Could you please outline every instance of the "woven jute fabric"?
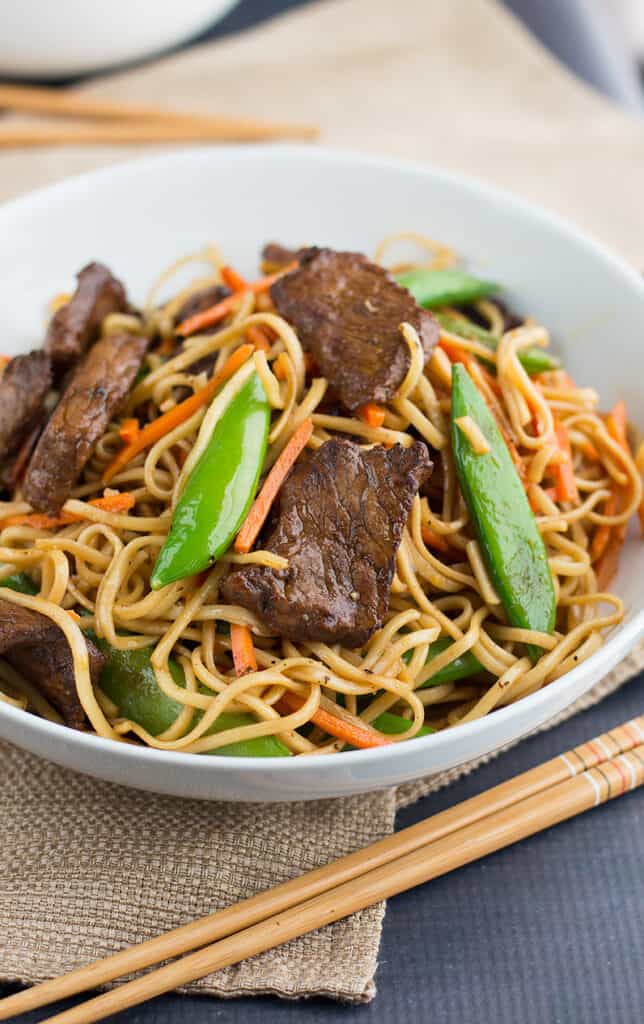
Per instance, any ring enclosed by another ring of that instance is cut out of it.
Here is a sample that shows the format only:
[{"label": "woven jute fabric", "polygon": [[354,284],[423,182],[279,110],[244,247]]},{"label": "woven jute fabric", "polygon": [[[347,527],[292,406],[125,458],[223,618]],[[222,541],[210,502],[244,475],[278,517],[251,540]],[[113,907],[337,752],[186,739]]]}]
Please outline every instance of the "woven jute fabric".
[{"label": "woven jute fabric", "polygon": [[[200,48],[84,86],[85,91],[135,102],[163,102],[190,109],[319,122],[324,143],[430,162],[495,182],[573,218],[639,266],[644,266],[644,203],[630,201],[640,193],[644,153],[644,127],[599,98],[557,65],[509,14],[490,0],[451,4],[438,0],[329,0],[274,21],[234,39]],[[5,744],[0,746],[0,979],[32,982],[53,976],[263,889],[377,839],[392,831],[396,809],[476,768],[475,763],[387,792],[340,800],[284,805],[233,805],[172,800],[109,785],[69,773]],[[371,998],[384,908],[376,907],[200,982],[191,989],[220,996],[273,993],[289,997],[323,994],[353,1002]],[[142,153],[135,147],[70,148],[0,154],[0,200],[40,185]],[[644,652],[640,650],[560,718],[603,698],[644,665]],[[208,231],[216,231],[217,196],[213,196],[213,221]]]}]

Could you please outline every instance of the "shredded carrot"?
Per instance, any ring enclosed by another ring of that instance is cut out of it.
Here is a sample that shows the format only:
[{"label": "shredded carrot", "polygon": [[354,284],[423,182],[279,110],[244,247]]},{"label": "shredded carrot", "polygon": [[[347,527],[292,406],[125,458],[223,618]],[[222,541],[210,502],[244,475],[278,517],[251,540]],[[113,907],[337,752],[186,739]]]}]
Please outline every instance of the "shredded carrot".
[{"label": "shredded carrot", "polygon": [[287,379],[288,369],[288,359],[285,353],[283,351],[274,362],[272,368],[274,374],[278,380],[283,381]]},{"label": "shredded carrot", "polygon": [[67,612],[68,616],[75,622],[80,622],[80,615],[72,609],[68,609]]},{"label": "shredded carrot", "polygon": [[204,405],[209,402],[223,382],[232,376],[254,351],[250,344],[243,344],[227,360],[221,370],[217,372],[205,386],[140,430],[135,439],[123,448],[106,468],[102,478],[104,483],[109,483],[119,471],[137,455],[156,442],[163,436],[188,419]]},{"label": "shredded carrot", "polygon": [[231,644],[235,672],[238,677],[257,671],[257,661],[251,632],[248,626],[232,623],[230,627]]},{"label": "shredded carrot", "polygon": [[594,445],[589,441],[585,440],[579,448],[589,461],[596,463],[601,462],[600,457],[598,452]]},{"label": "shredded carrot", "polygon": [[447,554],[451,549],[445,537],[435,531],[425,524],[423,524],[421,530],[423,540],[427,547]]},{"label": "shredded carrot", "polygon": [[551,470],[557,489],[557,500],[561,502],[579,502],[579,495],[574,476],[570,441],[567,429],[561,421],[554,418],[554,429],[555,437],[559,451],[563,457],[559,462],[551,464]]},{"label": "shredded carrot", "polygon": [[[599,584],[601,590],[608,584],[617,570],[620,552],[626,536],[627,523],[611,526],[607,524],[600,524],[593,535],[590,551],[592,560],[596,563],[595,567]],[[619,401],[607,415],[605,421],[608,433],[625,451],[629,451],[627,435],[627,410],[624,401]],[[604,503],[603,514],[610,516],[618,514],[622,507],[624,495],[622,487],[612,484],[611,493]]]},{"label": "shredded carrot", "polygon": [[175,338],[171,335],[164,337],[156,350],[156,354],[163,356],[170,356],[174,351],[176,343]]},{"label": "shredded carrot", "polygon": [[221,276],[226,285],[234,292],[242,292],[248,289],[248,284],[244,278],[240,275],[231,266],[224,266],[221,270]]},{"label": "shredded carrot", "polygon": [[136,418],[129,418],[124,420],[123,421],[119,429],[119,437],[125,444],[129,444],[133,442],[138,435],[140,428],[139,420]]},{"label": "shredded carrot", "polygon": [[254,282],[248,283],[242,291],[237,291],[213,306],[185,320],[178,325],[176,332],[184,337],[203,330],[218,323],[234,310],[241,296],[246,292],[251,292],[255,294],[261,294],[269,288],[285,273],[295,268],[298,265],[294,262],[279,272],[262,278]]},{"label": "shredded carrot", "polygon": [[627,410],[624,400],[619,400],[606,416],[606,426],[609,433],[623,448],[627,448]]},{"label": "shredded carrot", "polygon": [[234,550],[239,553],[249,553],[269,513],[271,506],[289,471],[308,442],[313,430],[313,423],[310,418],[303,421],[294,433],[271,469],[241,528],[234,543]]},{"label": "shredded carrot", "polygon": [[449,358],[451,362],[461,363],[468,367],[473,358],[470,354],[461,348],[458,344],[443,336],[440,336],[439,345]]},{"label": "shredded carrot", "polygon": [[373,428],[378,428],[383,426],[385,415],[385,409],[381,406],[374,402],[369,402],[358,408],[357,413],[360,419],[369,426]]},{"label": "shredded carrot", "polygon": [[[360,726],[334,715],[325,709],[318,706],[317,711],[311,716],[311,722],[328,734],[361,749],[368,749],[391,744],[391,740],[375,730],[367,726]],[[283,713],[297,711],[304,703],[300,697],[290,692],[286,691],[275,707]]]},{"label": "shredded carrot", "polygon": [[[594,532],[590,548],[590,552],[592,561],[596,561],[603,555],[611,536],[612,527],[607,524],[600,524]],[[619,496],[616,488],[613,488],[609,496],[604,503],[603,514],[610,516],[617,514],[618,510],[618,500]]]},{"label": "shredded carrot", "polygon": [[246,329],[246,337],[249,343],[253,345],[256,350],[266,352],[270,351],[272,344],[271,340],[266,329],[257,324],[253,324]]},{"label": "shredded carrot", "polygon": [[[1,527],[12,526],[30,526],[36,529],[53,529],[76,522],[82,521],[83,517],[73,513],[63,511],[57,516],[50,516],[38,513],[11,516],[2,520]],[[116,493],[97,499],[90,500],[88,504],[104,511],[115,513],[126,513],[135,505],[134,495],[127,493]]]}]

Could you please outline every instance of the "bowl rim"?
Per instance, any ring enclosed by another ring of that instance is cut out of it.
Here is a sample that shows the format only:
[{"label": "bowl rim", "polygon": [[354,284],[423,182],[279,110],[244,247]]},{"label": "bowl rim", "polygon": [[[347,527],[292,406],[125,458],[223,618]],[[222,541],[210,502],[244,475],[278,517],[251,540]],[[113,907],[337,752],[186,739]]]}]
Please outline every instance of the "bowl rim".
[{"label": "bowl rim", "polygon": [[[294,144],[258,144],[251,147],[231,144],[188,149],[129,160],[66,178],[0,204],[0,227],[4,219],[50,197],[100,182],[163,166],[170,170],[206,160],[242,157],[246,160],[273,161],[294,160],[355,166],[410,174],[457,187],[488,201],[545,224],[618,274],[641,298],[644,307],[644,280],[628,262],[569,220],[505,190],[473,177],[417,161],[360,153],[351,149],[316,147]],[[71,729],[0,702],[0,717],[34,734],[61,740],[89,754],[93,751],[111,752],[135,764],[141,757],[162,767],[172,766],[215,773],[230,770],[244,776],[267,770],[280,774],[298,772],[299,758],[264,758],[221,755],[208,757],[198,754],[133,745]],[[487,716],[412,741],[414,753],[430,747],[435,750],[450,745],[456,734],[465,741],[497,723],[516,717],[519,708],[528,713],[533,711],[536,726],[544,719],[538,716],[542,705],[549,703],[553,689],[573,692],[584,676],[592,677],[598,665],[609,672],[644,635],[644,608],[632,614],[591,657],[547,686]],[[342,752],[341,764],[359,764],[385,763],[401,754],[404,744],[395,743],[373,749]],[[337,758],[319,758],[316,763],[320,775],[334,774],[339,767]]]}]

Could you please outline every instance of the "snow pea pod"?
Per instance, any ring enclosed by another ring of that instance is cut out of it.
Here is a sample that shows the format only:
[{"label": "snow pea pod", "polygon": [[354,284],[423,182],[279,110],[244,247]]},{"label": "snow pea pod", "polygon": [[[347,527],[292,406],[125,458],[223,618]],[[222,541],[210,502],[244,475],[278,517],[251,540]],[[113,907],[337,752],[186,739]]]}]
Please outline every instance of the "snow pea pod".
[{"label": "snow pea pod", "polygon": [[[505,443],[491,414],[465,368],[459,364],[452,364],[451,440],[457,475],[479,541],[486,566],[511,625],[552,634],[555,625],[556,599],[545,546],[524,490]],[[470,416],[481,430],[491,449],[487,454],[476,454],[468,438],[461,430],[456,421],[463,416]],[[543,651],[531,644],[528,652],[536,661]]]},{"label": "snow pea pod", "polygon": [[232,400],[215,426],[211,437],[201,457],[189,477],[175,510],[169,535],[160,553],[151,578],[151,585],[154,590],[207,569],[229,546],[245,518],[255,494],[265,456],[270,416],[270,407],[258,374],[254,371]]},{"label": "snow pea pod", "polygon": [[453,269],[433,270],[422,268],[416,268],[397,275],[397,281],[411,293],[419,305],[432,309],[442,306],[465,304],[490,295],[499,290],[499,286],[495,283],[477,278],[462,271]]},{"label": "snow pea pod", "polygon": [[[410,721],[403,717],[389,712],[383,712],[371,723],[374,728],[387,735],[393,735],[405,732],[410,726]],[[429,726],[423,725],[413,738],[431,734],[435,731]]]},{"label": "snow pea pod", "polygon": [[[446,330],[472,340],[478,341],[493,351],[497,350],[499,338],[479,326],[438,311],[436,317],[441,325]],[[535,375],[543,372],[555,370],[561,368],[561,361],[547,351],[536,346],[519,349],[518,356],[519,360],[529,375]]]},{"label": "snow pea pod", "polygon": [[[480,663],[471,651],[467,651],[460,655],[422,683],[419,689],[440,685],[450,682],[459,681],[481,673],[483,669]],[[425,664],[429,665],[433,659],[443,652],[455,642],[450,637],[441,637],[429,645]],[[411,659],[413,651],[403,653],[403,659],[407,664]]]},{"label": "snow pea pod", "polygon": [[5,587],[21,593],[34,596],[39,593],[39,588],[28,574],[20,572],[15,574],[0,581],[0,587]]},{"label": "snow pea pod", "polygon": [[[156,736],[171,726],[184,706],[168,696],[159,688],[150,658],[153,648],[121,651],[114,648],[104,640],[90,634],[107,658],[107,662],[100,677],[100,687],[117,706],[121,715],[135,722]],[[214,755],[261,757],[278,757],[291,756],[288,749],[276,736],[266,736],[226,745],[209,752]],[[227,729],[253,724],[255,720],[251,715],[243,713],[223,713],[204,735],[211,735]],[[169,669],[174,681],[179,687],[185,687],[185,677],[181,666],[170,658]],[[194,722],[198,721],[202,713],[196,710]]]}]

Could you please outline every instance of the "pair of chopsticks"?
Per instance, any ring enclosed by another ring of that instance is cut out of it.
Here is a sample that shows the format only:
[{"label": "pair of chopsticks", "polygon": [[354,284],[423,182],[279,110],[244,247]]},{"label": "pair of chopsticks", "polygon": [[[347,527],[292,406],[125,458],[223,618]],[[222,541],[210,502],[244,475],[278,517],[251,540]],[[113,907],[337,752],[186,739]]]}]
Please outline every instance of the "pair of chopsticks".
[{"label": "pair of chopsticks", "polygon": [[65,975],[0,1000],[0,1020],[41,1007],[166,960],[187,955],[48,1019],[49,1024],[87,1024],[133,1006],[345,917],[368,906],[444,874],[570,818],[644,784],[644,715],[514,778],[370,846],[249,899]]},{"label": "pair of chopsticks", "polygon": [[292,139],[307,140],[317,137],[318,129],[314,126],[267,122],[261,120],[213,116],[103,100],[62,90],[29,87],[0,83],[0,109],[27,114],[46,114],[58,119],[75,118],[82,123],[71,125],[61,123],[26,125],[0,122],[0,149],[36,146],[104,144],[122,144],[231,141],[252,142]]}]

